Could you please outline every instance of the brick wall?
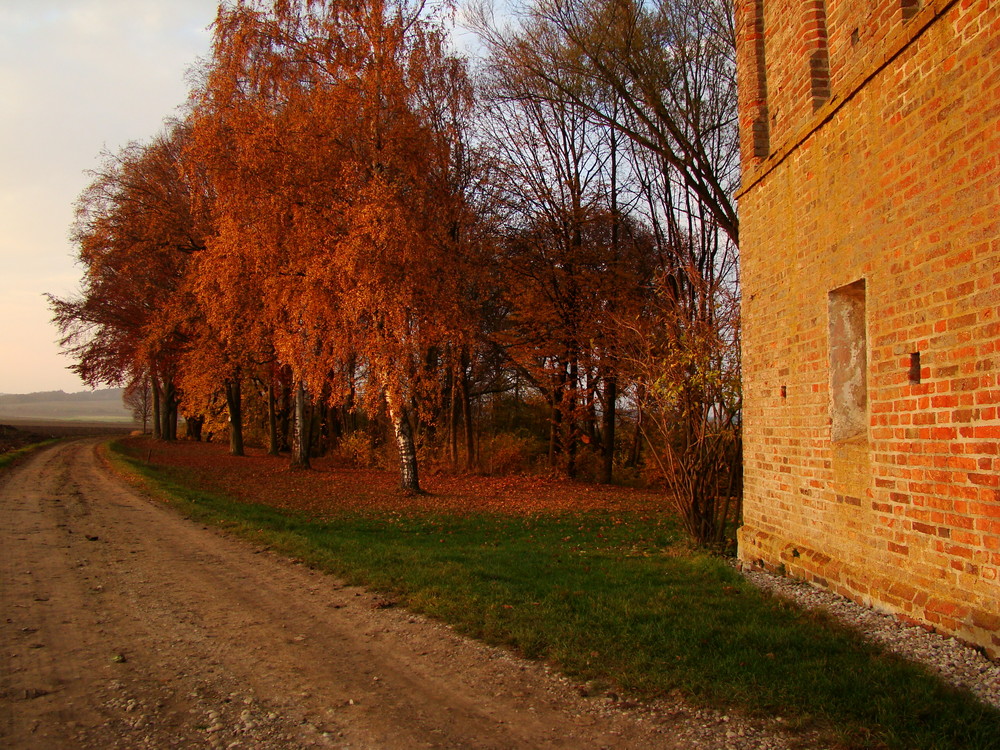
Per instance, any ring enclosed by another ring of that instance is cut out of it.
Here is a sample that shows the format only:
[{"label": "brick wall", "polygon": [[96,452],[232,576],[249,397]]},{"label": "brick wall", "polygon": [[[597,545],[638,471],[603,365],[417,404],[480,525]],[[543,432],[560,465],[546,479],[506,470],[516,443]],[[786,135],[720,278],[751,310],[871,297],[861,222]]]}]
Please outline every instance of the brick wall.
[{"label": "brick wall", "polygon": [[[740,533],[740,559],[776,567],[864,602],[958,635],[1000,656],[1000,182],[1000,4],[994,0],[824,0],[830,96],[816,108],[809,80],[816,39],[809,26],[814,0],[738,0],[738,24],[744,188],[739,197],[744,306],[745,524]],[[845,346],[859,354],[866,375],[860,405],[831,386],[831,362]],[[831,325],[842,305],[861,302],[861,331]],[[837,414],[861,408],[862,429],[836,432]],[[748,127],[763,111],[769,118],[765,150]],[[763,13],[763,56],[750,24]]]}]

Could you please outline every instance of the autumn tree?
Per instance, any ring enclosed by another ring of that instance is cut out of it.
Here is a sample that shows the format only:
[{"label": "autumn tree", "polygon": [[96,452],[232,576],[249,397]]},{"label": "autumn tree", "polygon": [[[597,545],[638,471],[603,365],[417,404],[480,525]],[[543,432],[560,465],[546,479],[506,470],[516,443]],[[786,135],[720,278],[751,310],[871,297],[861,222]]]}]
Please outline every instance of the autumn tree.
[{"label": "autumn tree", "polygon": [[[452,155],[444,109],[467,106],[468,90],[462,65],[446,53],[444,29],[422,4],[367,2],[239,2],[219,9],[212,65],[196,110],[196,142],[209,171],[216,200],[217,231],[204,258],[204,274],[224,281],[217,286],[234,322],[245,307],[234,295],[252,298],[270,334],[277,360],[291,368],[295,380],[299,431],[306,429],[307,398],[342,401],[350,389],[345,374],[350,367],[362,374],[361,396],[371,408],[387,409],[399,449],[402,487],[419,491],[413,432],[414,414],[423,390],[433,384],[422,368],[427,352],[453,335],[462,316],[456,292],[456,216],[461,216],[461,197],[449,179]],[[217,148],[220,142],[234,144],[226,153]]]},{"label": "autumn tree", "polygon": [[[608,318],[618,321],[606,329],[605,349],[629,380],[621,392],[637,404],[639,419],[646,414],[645,436],[664,479],[695,517],[688,530],[696,540],[715,545],[720,524],[704,521],[730,501],[717,478],[738,466],[739,399],[718,384],[738,385],[738,360],[729,354],[738,344],[738,223],[733,196],[739,177],[736,131],[734,39],[731,4],[726,0],[660,0],[652,4],[621,0],[535,0],[522,7],[513,23],[497,24],[488,5],[480,4],[471,17],[496,66],[500,61],[517,90],[513,98],[576,107],[590,127],[603,126],[615,137],[612,198],[617,243],[625,215],[648,239],[652,252],[652,274],[645,276],[645,302],[616,310],[614,294],[604,297]],[[728,445],[721,464],[708,459],[709,433]],[[603,404],[612,402],[607,388]]]},{"label": "autumn tree", "polygon": [[[304,272],[305,260],[316,248],[301,231],[300,215],[317,219],[326,218],[313,203],[306,209],[307,196],[327,203],[318,194],[336,179],[335,165],[325,160],[325,149],[314,149],[312,156],[301,160],[295,144],[306,136],[304,96],[297,75],[309,66],[293,69],[294,54],[288,47],[300,42],[303,32],[290,6],[282,20],[275,17],[264,3],[221,4],[215,26],[214,51],[201,89],[195,93],[194,132],[191,163],[203,168],[210,187],[214,231],[197,263],[195,286],[210,326],[219,339],[222,355],[256,350],[263,361],[268,351],[274,360],[279,336],[291,334],[306,349],[309,341],[290,299]],[[296,441],[292,464],[308,465],[308,441]],[[222,375],[232,397],[235,372],[232,367]],[[304,416],[304,385],[293,386],[300,396],[299,418]],[[304,432],[301,421],[296,434]]]},{"label": "autumn tree", "polygon": [[190,255],[202,247],[202,228],[192,211],[191,194],[177,167],[187,130],[182,123],[175,123],[149,144],[132,143],[117,154],[107,154],[89,187],[79,197],[73,236],[85,274],[80,294],[64,299],[49,297],[55,321],[63,333],[62,346],[76,361],[72,367],[88,385],[118,385],[148,374],[153,392],[154,437],[175,438],[178,395],[175,386],[177,362],[184,345],[183,321],[190,312],[184,308],[187,298],[181,294]]},{"label": "autumn tree", "polygon": [[741,510],[742,443],[738,297],[721,290],[711,297],[716,308],[711,315],[692,315],[679,291],[674,275],[661,271],[655,279],[653,293],[642,316],[621,317],[618,340],[622,376],[641,386],[632,390],[632,398],[644,417],[639,427],[650,448],[648,453],[690,538],[706,546],[722,550],[729,544]]},{"label": "autumn tree", "polygon": [[[618,377],[615,362],[612,313],[633,306],[651,269],[643,255],[648,246],[644,230],[628,216],[636,195],[624,191],[627,170],[620,135],[592,112],[616,109],[615,99],[573,70],[553,70],[551,81],[534,75],[514,47],[493,44],[482,93],[491,111],[483,127],[492,150],[495,177],[506,211],[498,263],[503,270],[510,315],[499,339],[519,371],[544,394],[551,406],[550,463],[562,462],[568,474],[574,476],[579,443],[585,442],[602,454],[601,478],[611,482],[615,449]],[[578,99],[569,101],[560,93],[570,88]]]},{"label": "autumn tree", "polygon": [[734,242],[717,227],[707,206],[681,187],[675,171],[652,152],[632,145],[633,178],[641,197],[635,211],[651,229],[657,259],[655,276],[647,302],[639,315],[620,315],[618,333],[623,369],[634,384],[630,395],[643,419],[640,430],[649,448],[648,455],[669,490],[690,537],[701,544],[718,549],[728,544],[740,511],[742,450],[739,339],[740,324],[738,252]]},{"label": "autumn tree", "polygon": [[377,434],[393,433],[403,489],[419,492],[417,446],[446,438],[453,462],[463,442],[468,467],[476,463],[475,412],[529,392],[540,416],[547,405],[550,460],[573,476],[589,444],[606,482],[613,478],[620,404],[636,403],[635,431],[644,435],[665,483],[684,501],[691,535],[716,545],[729,516],[722,470],[738,462],[738,273],[732,192],[737,180],[731,17],[726,0],[666,0],[646,5],[628,0],[533,0],[517,23],[500,29],[481,7],[477,24],[489,52],[477,109],[465,63],[449,51],[444,7],[411,0],[237,0],[219,5],[212,52],[190,101],[190,117],[155,140],[110,157],[80,201],[76,234],[86,278],[80,296],[51,302],[78,370],[89,382],[128,382],[149,374],[158,434],[171,437],[179,406],[194,426],[226,424],[232,454],[243,453],[245,415],[266,428],[270,452],[277,452],[293,413],[292,466],[308,466],[312,450],[336,439],[361,410]]},{"label": "autumn tree", "polygon": [[[678,179],[679,187],[701,205],[716,226],[738,245],[739,225],[734,196],[739,179],[735,70],[735,32],[732,0],[658,0],[652,4],[626,0],[535,0],[522,7],[517,24],[499,24],[488,1],[475,5],[469,19],[492,54],[516,61],[520,70],[551,91],[555,99],[585,108],[597,122],[603,122],[664,162]],[[606,91],[621,105],[614,108],[597,105],[588,92],[596,88]]]}]

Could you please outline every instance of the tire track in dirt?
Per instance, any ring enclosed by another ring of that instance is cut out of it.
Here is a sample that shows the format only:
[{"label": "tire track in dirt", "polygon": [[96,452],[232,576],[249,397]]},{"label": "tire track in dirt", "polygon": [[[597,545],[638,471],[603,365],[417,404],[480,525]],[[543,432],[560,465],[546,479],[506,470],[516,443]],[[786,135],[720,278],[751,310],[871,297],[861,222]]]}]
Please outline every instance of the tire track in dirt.
[{"label": "tire track in dirt", "polygon": [[598,699],[585,699],[543,667],[459,637],[447,627],[396,609],[375,609],[371,595],[244,542],[209,531],[146,498],[109,473],[96,455],[96,439],[58,444],[39,453],[0,480],[0,594],[3,671],[0,675],[0,746],[22,748],[158,748],[181,747],[246,748],[346,747],[357,748],[565,748],[779,747],[775,738],[762,730],[736,737],[733,725],[682,710],[669,714],[617,710]]}]

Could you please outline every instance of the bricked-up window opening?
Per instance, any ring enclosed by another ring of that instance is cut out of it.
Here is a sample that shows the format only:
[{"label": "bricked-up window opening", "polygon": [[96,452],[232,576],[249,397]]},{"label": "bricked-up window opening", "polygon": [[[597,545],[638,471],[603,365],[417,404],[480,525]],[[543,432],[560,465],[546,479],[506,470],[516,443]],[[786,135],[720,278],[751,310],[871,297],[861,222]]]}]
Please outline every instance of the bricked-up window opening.
[{"label": "bricked-up window opening", "polygon": [[920,384],[921,380],[921,375],[920,352],[915,352],[910,354],[909,374],[908,376],[910,384]]},{"label": "bricked-up window opening", "polygon": [[835,442],[867,434],[867,347],[866,324],[866,281],[862,279],[829,293],[828,307],[829,313],[831,410],[832,438]]},{"label": "bricked-up window opening", "polygon": [[908,21],[916,15],[920,7],[920,0],[901,0],[902,17],[904,22]]},{"label": "bricked-up window opening", "polygon": [[770,152],[766,71],[763,0],[755,0],[753,6],[753,19],[750,33],[752,38],[756,72],[756,100],[750,105],[756,107],[757,113],[752,125],[753,151],[756,158],[767,158]]},{"label": "bricked-up window opening", "polygon": [[830,70],[825,0],[807,0],[804,4],[804,47],[809,53],[810,92],[813,109],[818,109],[830,99]]}]

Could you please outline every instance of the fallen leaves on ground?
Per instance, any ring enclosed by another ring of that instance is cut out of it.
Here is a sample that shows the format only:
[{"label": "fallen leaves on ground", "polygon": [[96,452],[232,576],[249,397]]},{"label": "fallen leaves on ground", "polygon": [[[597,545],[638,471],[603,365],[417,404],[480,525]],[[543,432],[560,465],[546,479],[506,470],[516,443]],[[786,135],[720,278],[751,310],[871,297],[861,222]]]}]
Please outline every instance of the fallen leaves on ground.
[{"label": "fallen leaves on ground", "polygon": [[208,489],[245,501],[322,517],[344,511],[473,513],[484,512],[514,515],[594,511],[656,513],[670,510],[664,494],[649,490],[579,482],[551,476],[525,475],[496,477],[465,474],[439,474],[421,479],[424,495],[407,495],[400,490],[395,472],[339,465],[331,458],[313,459],[311,470],[291,470],[287,457],[270,456],[260,449],[248,449],[245,457],[230,456],[225,445],[193,442],[164,443],[146,438],[131,438],[126,441],[134,455],[153,464],[182,469]]}]

